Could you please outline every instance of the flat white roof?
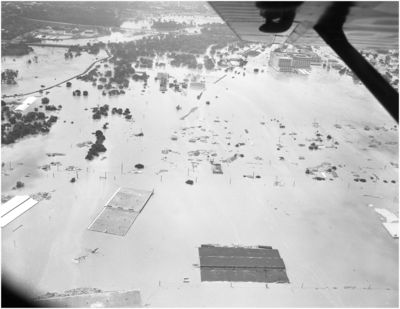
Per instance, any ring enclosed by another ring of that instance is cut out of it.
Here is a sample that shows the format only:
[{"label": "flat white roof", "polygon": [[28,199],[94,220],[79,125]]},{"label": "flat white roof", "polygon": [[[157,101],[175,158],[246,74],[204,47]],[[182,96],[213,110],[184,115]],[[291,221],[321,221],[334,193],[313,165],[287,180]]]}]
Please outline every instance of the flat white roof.
[{"label": "flat white roof", "polygon": [[39,202],[31,198],[30,198],[24,202],[2,217],[1,216],[0,223],[1,227],[4,227],[21,215],[32,207],[38,203]]},{"label": "flat white roof", "polygon": [[398,238],[399,236],[398,237],[399,226],[398,222],[386,222],[382,224],[393,238]]},{"label": "flat white roof", "polygon": [[22,111],[29,107],[32,104],[37,100],[37,97],[29,97],[25,99],[16,109],[17,110]]},{"label": "flat white roof", "polygon": [[30,97],[26,98],[23,102],[23,104],[31,104],[36,101],[37,98],[32,96],[33,97]]},{"label": "flat white roof", "polygon": [[29,199],[29,196],[27,195],[22,195],[18,196],[15,196],[5,203],[1,205],[0,212],[0,217],[2,217],[18,206],[22,203]]},{"label": "flat white roof", "polygon": [[390,223],[394,222],[398,222],[398,220],[397,216],[386,209],[380,208],[375,208],[375,211],[385,218],[386,220],[386,222]]}]

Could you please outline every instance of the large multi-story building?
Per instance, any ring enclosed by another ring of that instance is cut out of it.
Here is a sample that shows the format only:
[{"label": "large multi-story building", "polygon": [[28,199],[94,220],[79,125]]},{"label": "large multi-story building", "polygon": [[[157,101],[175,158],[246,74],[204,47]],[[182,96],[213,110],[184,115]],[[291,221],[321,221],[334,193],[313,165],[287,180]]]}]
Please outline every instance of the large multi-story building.
[{"label": "large multi-story building", "polygon": [[169,75],[170,74],[166,73],[159,72],[157,75],[156,79],[159,80],[160,80],[160,90],[161,92],[165,92],[167,89],[167,87]]},{"label": "large multi-story building", "polygon": [[300,69],[305,70],[311,70],[311,65],[316,64],[321,64],[321,58],[315,53],[311,51],[306,50],[302,52],[294,51],[293,48],[290,52],[278,49],[278,50],[271,52],[270,57],[269,65],[278,71],[283,72],[294,72]]},{"label": "large multi-story building", "polygon": [[292,65],[294,69],[310,69],[311,67],[311,56],[310,56],[306,54],[292,53],[294,54],[290,54],[290,55],[292,59]]},{"label": "large multi-story building", "polygon": [[287,55],[286,53],[280,52],[271,52],[269,61],[269,65],[279,72],[292,72],[293,70],[292,62],[292,58]]}]

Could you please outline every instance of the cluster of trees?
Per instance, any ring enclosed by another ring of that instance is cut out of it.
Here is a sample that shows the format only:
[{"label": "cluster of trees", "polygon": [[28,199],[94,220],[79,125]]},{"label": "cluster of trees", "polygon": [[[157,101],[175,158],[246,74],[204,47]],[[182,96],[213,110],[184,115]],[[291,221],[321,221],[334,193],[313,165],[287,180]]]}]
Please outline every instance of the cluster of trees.
[{"label": "cluster of trees", "polygon": [[111,111],[112,115],[116,114],[123,115],[124,115],[124,117],[128,120],[132,118],[131,112],[130,112],[129,108],[126,108],[123,112],[123,109],[122,108],[118,108],[114,107]]},{"label": "cluster of trees", "polygon": [[110,77],[110,83],[116,83],[120,86],[123,86],[119,89],[126,88],[129,86],[129,78],[135,73],[135,69],[132,66],[130,62],[123,59],[118,59],[120,60],[113,59],[114,65],[114,73],[112,77]]},{"label": "cluster of trees", "polygon": [[18,139],[28,135],[35,135],[39,133],[45,133],[49,132],[51,125],[57,121],[58,117],[53,115],[48,117],[42,112],[29,112],[25,115],[18,112],[13,111],[6,105],[2,103],[2,108],[1,113],[2,123],[1,127],[2,129],[2,133],[1,140],[2,144],[12,144]]},{"label": "cluster of trees", "polygon": [[65,58],[73,58],[73,53],[75,53],[75,57],[80,56],[82,52],[87,52],[87,53],[96,55],[99,53],[100,49],[105,47],[105,43],[103,42],[97,42],[92,44],[88,42],[86,45],[72,45],[64,55]]},{"label": "cluster of trees", "polygon": [[135,81],[140,81],[140,80],[145,82],[145,85],[147,85],[147,81],[149,77],[149,75],[145,73],[141,74],[138,74],[136,73],[132,75],[132,79]]},{"label": "cluster of trees", "polygon": [[[106,84],[105,86],[101,85],[99,85],[97,86],[99,90],[103,89],[104,88],[108,90],[108,92],[105,90],[102,91],[102,95],[105,96],[108,94],[109,96],[113,96],[123,94],[125,94],[125,91],[123,89],[112,89],[112,85],[110,84]],[[120,88],[124,87],[122,86],[120,86]]]},{"label": "cluster of trees", "polygon": [[[117,59],[114,57],[110,60],[114,65],[114,70],[107,70],[103,75],[99,70],[98,72],[99,65],[94,68],[84,75],[77,78],[86,81],[91,81],[93,86],[97,86],[98,91],[104,89],[109,90],[108,95],[114,95],[123,94],[126,92],[122,89],[129,87],[129,78],[135,74],[135,70],[132,66],[131,63],[126,60],[122,59]],[[107,92],[103,90],[103,95],[107,95]],[[114,89],[115,86],[118,89]]]},{"label": "cluster of trees", "polygon": [[7,69],[1,73],[1,83],[4,83],[9,85],[14,84],[16,84],[16,79],[18,76],[19,71],[17,70]]},{"label": "cluster of trees", "polygon": [[45,108],[46,111],[55,111],[59,109],[55,106],[53,105],[46,105]]},{"label": "cluster of trees", "polygon": [[229,43],[235,42],[237,41],[236,37],[232,34],[227,26],[219,24],[207,24],[201,31],[199,34],[170,34],[158,35],[150,37],[146,37],[139,40],[128,42],[111,43],[108,45],[113,55],[118,58],[127,60],[132,62],[136,61],[141,57],[148,57],[152,58],[156,55],[163,55],[170,52],[175,52],[188,53],[197,55],[204,54],[209,46],[215,44],[220,44],[220,46],[225,46]]},{"label": "cluster of trees", "polygon": [[174,21],[163,21],[159,19],[152,22],[152,28],[161,31],[173,31],[183,29],[188,27],[189,26],[194,26],[193,22],[190,24],[188,24],[184,22],[183,23],[179,23]]},{"label": "cluster of trees", "polygon": [[207,70],[211,70],[214,69],[215,65],[214,61],[208,56],[206,56],[208,55],[204,56],[204,65]]},{"label": "cluster of trees", "polygon": [[136,68],[140,67],[141,68],[147,68],[151,69],[153,66],[153,59],[151,58],[144,57],[140,57],[136,63],[135,66]]},{"label": "cluster of trees", "polygon": [[188,68],[195,69],[198,67],[197,59],[196,58],[193,54],[179,53],[180,54],[175,53],[171,53],[167,55],[169,56],[167,57],[172,58],[172,61],[169,63],[173,66],[179,67],[182,66],[187,66]]},{"label": "cluster of trees", "polygon": [[19,56],[26,55],[33,51],[33,48],[32,48],[25,43],[23,42],[19,42],[21,43],[12,43],[14,44],[9,43],[1,44],[1,50],[2,56]]},{"label": "cluster of trees", "polygon": [[75,90],[72,92],[73,96],[81,96],[81,92],[83,95],[84,96],[88,96],[88,91],[84,90],[82,93],[81,90],[77,89],[78,90]]},{"label": "cluster of trees", "polygon": [[319,149],[317,144],[313,142],[309,145],[308,149],[311,150],[318,150]]},{"label": "cluster of trees", "polygon": [[96,107],[92,108],[93,115],[92,116],[93,119],[101,119],[101,116],[107,117],[108,115],[109,105],[107,104],[104,105],[99,107]]},{"label": "cluster of trees", "polygon": [[[147,80],[149,76],[146,74],[137,74],[135,70],[132,66],[131,62],[125,59],[120,59],[114,56],[109,60],[113,65],[113,70],[106,70],[104,74],[97,70],[101,66],[97,66],[91,70],[86,74],[78,78],[85,81],[91,81],[93,86],[97,86],[97,90],[103,90],[102,93],[104,96],[108,94],[110,96],[125,94],[125,90],[124,89],[129,87],[130,79],[131,78],[136,81],[137,80],[143,80],[147,85]],[[98,119],[98,114],[95,119]]]},{"label": "cluster of trees", "polygon": [[105,137],[102,131],[98,130],[95,133],[96,139],[95,143],[91,145],[91,147],[88,151],[87,155],[86,155],[85,159],[90,160],[92,160],[94,157],[99,155],[99,152],[104,152],[107,150],[103,144],[104,140],[105,142]]},{"label": "cluster of trees", "polygon": [[96,68],[94,68],[85,74],[77,77],[77,79],[81,80],[86,81],[96,82],[98,80],[96,79],[99,75],[99,73]]},{"label": "cluster of trees", "polygon": [[17,181],[16,186],[17,189],[24,187],[24,183],[20,181]]},{"label": "cluster of trees", "polygon": [[74,57],[72,52],[70,51],[66,51],[68,52],[64,53],[64,58],[67,59],[72,59]]},{"label": "cluster of trees", "polygon": [[99,43],[90,44],[92,43],[87,43],[87,45],[85,49],[89,54],[92,54],[97,55],[99,52],[101,47],[102,48],[103,48],[105,44],[102,42],[97,42]]},{"label": "cluster of trees", "polygon": [[[121,89],[121,90],[116,89],[112,89],[108,91],[108,95],[111,96],[119,95],[121,94],[125,94],[125,91]],[[103,92],[104,94],[104,91]]]}]

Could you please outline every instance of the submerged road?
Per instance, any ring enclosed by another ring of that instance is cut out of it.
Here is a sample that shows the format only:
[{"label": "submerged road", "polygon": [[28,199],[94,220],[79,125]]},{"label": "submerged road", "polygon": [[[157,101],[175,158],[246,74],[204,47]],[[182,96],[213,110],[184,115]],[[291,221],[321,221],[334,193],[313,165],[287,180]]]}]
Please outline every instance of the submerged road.
[{"label": "submerged road", "polygon": [[214,84],[218,83],[220,81],[228,75],[226,74],[224,75],[214,82]]}]

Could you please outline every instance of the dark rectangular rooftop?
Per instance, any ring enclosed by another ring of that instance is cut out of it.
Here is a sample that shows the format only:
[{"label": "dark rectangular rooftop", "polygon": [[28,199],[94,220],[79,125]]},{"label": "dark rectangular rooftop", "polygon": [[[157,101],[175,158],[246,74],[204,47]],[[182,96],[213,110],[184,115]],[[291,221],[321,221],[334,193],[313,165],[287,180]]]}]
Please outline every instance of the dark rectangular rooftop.
[{"label": "dark rectangular rooftop", "polygon": [[269,283],[274,282],[285,283],[289,282],[286,272],[285,265],[277,250],[270,247],[253,247],[249,248],[243,247],[223,247],[208,245],[202,245],[199,249],[201,276],[201,281],[226,281],[265,282]]}]

